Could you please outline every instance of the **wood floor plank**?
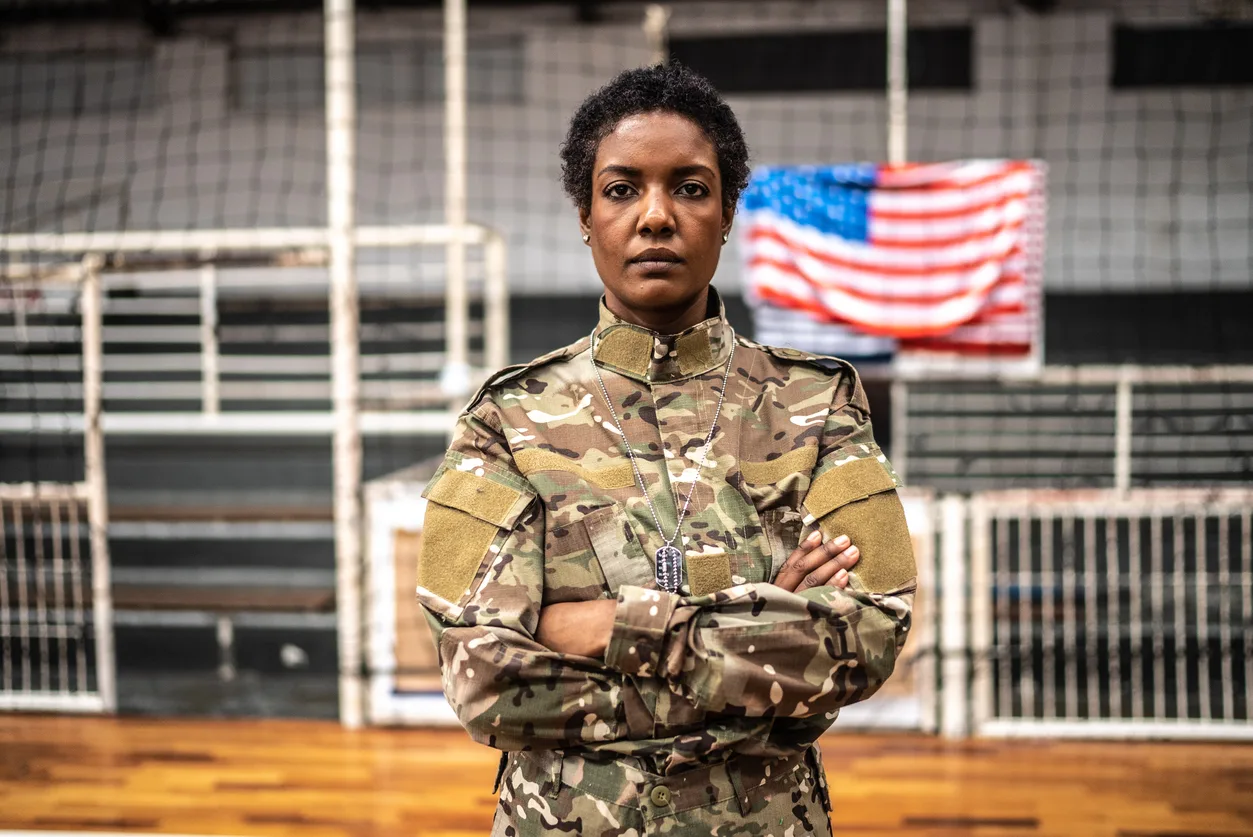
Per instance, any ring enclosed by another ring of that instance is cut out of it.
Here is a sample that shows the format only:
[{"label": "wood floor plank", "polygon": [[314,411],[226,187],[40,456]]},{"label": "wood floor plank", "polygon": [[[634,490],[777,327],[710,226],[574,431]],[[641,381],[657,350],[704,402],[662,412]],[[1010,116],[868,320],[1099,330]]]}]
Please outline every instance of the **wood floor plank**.
[{"label": "wood floor plank", "polygon": [[[377,729],[350,731],[328,722],[166,720],[0,715],[0,829],[293,837],[467,837],[487,834],[496,802],[490,790],[497,763],[495,752],[471,743],[459,730]],[[836,835],[923,837],[972,834],[981,837],[1216,837],[1253,836],[1253,744],[947,740],[918,735],[832,735],[823,740],[823,748],[835,802],[833,821]]]}]

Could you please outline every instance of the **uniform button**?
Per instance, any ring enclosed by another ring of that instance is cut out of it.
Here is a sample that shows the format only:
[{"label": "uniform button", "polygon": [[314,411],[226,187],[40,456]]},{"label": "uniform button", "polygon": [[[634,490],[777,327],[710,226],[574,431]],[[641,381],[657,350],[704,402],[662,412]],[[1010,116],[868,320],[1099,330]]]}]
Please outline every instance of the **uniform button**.
[{"label": "uniform button", "polygon": [[667,787],[660,785],[654,787],[650,793],[651,802],[656,806],[661,807],[665,807],[669,805],[671,801],[671,792]]}]

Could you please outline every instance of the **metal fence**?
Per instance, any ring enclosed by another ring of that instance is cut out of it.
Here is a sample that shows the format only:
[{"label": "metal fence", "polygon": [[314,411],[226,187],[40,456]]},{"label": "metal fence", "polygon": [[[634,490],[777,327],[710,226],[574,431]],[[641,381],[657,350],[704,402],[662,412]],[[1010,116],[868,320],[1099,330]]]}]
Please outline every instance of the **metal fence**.
[{"label": "metal fence", "polygon": [[[32,482],[0,485],[0,709],[75,711],[112,711],[116,705],[109,553],[107,539],[108,516],[104,467],[101,386],[102,367],[101,288],[98,259],[91,258],[44,280],[61,284],[81,314],[81,372],[83,447],[82,478],[66,483]],[[10,328],[26,328],[14,312],[9,312]]]},{"label": "metal fence", "polygon": [[1130,491],[1028,491],[979,493],[970,499],[970,610],[974,672],[971,702],[975,732],[986,735],[1153,737],[1253,737],[1249,711],[1250,674],[1253,670],[1253,562],[1253,489],[1162,489]]},{"label": "metal fence", "polygon": [[1120,366],[1047,366],[1032,377],[954,380],[934,377],[893,382],[893,437],[904,442],[893,453],[893,463],[909,482],[960,493],[1014,488],[1065,489],[1109,488],[1124,489],[1177,485],[1244,485],[1253,455],[1253,366],[1172,367],[1124,365]]}]

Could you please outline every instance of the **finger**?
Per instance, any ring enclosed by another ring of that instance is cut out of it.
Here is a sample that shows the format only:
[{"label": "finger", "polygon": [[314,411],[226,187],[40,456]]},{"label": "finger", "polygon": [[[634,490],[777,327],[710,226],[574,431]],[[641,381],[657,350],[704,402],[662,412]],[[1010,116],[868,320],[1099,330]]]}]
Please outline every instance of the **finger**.
[{"label": "finger", "polygon": [[811,549],[821,544],[822,534],[820,530],[815,530],[791,552],[788,558],[780,568],[775,583],[782,586],[787,580],[796,581],[807,571],[806,557],[810,554]]},{"label": "finger", "polygon": [[836,569],[840,568],[851,569],[859,561],[860,555],[860,550],[854,545],[850,545],[848,548],[838,552],[831,550],[832,556],[827,560],[836,566]]},{"label": "finger", "polygon": [[[821,531],[816,531],[793,552],[781,568],[775,581],[776,585],[785,587],[790,590],[794,590],[797,584],[808,573],[831,560],[831,548],[824,544],[820,545]],[[841,536],[827,543],[834,544],[834,549],[841,550],[851,545],[847,536]]]},{"label": "finger", "polygon": [[[804,576],[798,585],[797,590],[804,590],[827,583],[841,573],[845,575],[859,560],[860,554],[857,546],[851,546]],[[844,587],[847,583],[846,579],[843,584],[837,586]]]},{"label": "finger", "polygon": [[828,560],[805,575],[799,582],[796,588],[798,592],[829,584],[838,572],[845,572],[836,560]]},{"label": "finger", "polygon": [[833,586],[842,589],[846,588],[849,582],[849,575],[847,570],[841,568],[833,577]]}]

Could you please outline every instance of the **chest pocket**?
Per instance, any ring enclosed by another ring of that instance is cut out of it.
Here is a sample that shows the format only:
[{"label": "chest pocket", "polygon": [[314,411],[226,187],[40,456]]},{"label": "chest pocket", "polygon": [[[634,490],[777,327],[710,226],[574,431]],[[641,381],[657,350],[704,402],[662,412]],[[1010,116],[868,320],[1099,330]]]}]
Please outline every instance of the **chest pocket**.
[{"label": "chest pocket", "polygon": [[581,520],[611,594],[616,596],[620,588],[626,585],[656,588],[653,563],[646,554],[631,524],[628,516],[619,505],[615,504],[588,513]]},{"label": "chest pocket", "polygon": [[546,544],[544,600],[546,604],[615,597],[623,585],[655,587],[653,567],[622,508],[617,503],[591,511],[572,523],[559,527],[550,527]]},{"label": "chest pocket", "polygon": [[[627,585],[656,589],[654,559],[647,554],[626,514],[617,504],[589,512],[580,522],[605,581],[609,595],[616,596],[622,586]],[[685,579],[688,592],[693,596],[703,596],[741,583],[762,581],[763,568],[751,554],[722,553],[685,556]]]}]

